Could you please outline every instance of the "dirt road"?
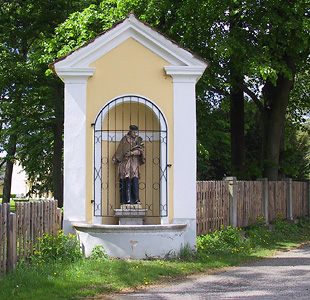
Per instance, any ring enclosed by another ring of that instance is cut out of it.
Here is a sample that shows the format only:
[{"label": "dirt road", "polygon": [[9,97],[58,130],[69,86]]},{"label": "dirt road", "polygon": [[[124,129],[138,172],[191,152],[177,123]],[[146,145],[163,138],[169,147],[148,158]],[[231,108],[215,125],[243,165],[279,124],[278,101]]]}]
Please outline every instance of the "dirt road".
[{"label": "dirt road", "polygon": [[137,299],[152,300],[205,300],[234,299],[239,300],[248,299],[252,300],[271,299],[291,300],[292,299],[310,299],[310,243],[297,248],[283,252],[272,257],[268,258],[241,266],[228,269],[213,275],[202,275],[190,278],[181,282],[151,287],[136,293],[124,293],[101,298],[101,299],[120,300],[133,300]]}]

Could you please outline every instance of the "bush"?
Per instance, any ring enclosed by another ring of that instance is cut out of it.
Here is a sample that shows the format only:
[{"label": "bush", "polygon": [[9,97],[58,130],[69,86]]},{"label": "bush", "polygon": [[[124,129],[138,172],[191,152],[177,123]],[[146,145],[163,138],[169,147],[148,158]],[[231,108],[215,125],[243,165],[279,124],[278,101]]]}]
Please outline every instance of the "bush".
[{"label": "bush", "polygon": [[96,245],[93,249],[91,254],[88,259],[95,260],[107,260],[109,259],[108,256],[105,251],[103,247],[104,246],[100,246]]},{"label": "bush", "polygon": [[258,225],[256,226],[252,225],[246,229],[246,236],[252,248],[264,248],[269,247],[273,244],[275,240],[273,232],[269,230],[268,229],[266,225]]},{"label": "bush", "polygon": [[197,256],[200,258],[207,257],[207,258],[211,255],[218,255],[245,254],[249,253],[251,247],[249,241],[245,239],[240,229],[230,226],[225,230],[215,231],[214,233],[198,237],[197,242]]},{"label": "bush", "polygon": [[42,238],[38,238],[39,242],[37,248],[31,257],[31,262],[48,262],[57,261],[72,262],[82,257],[81,248],[80,250],[80,245],[76,237],[72,234],[66,235],[60,230],[56,237],[49,234],[43,234]]},{"label": "bush", "polygon": [[300,238],[308,238],[307,235],[310,229],[309,223],[309,219],[301,218],[299,219],[297,224],[288,222],[286,219],[285,221],[280,213],[275,222],[268,228],[264,223],[263,226],[259,220],[246,228],[246,238],[250,240],[251,247],[259,249],[268,248],[273,247],[281,241],[282,243],[288,241],[300,240]]}]

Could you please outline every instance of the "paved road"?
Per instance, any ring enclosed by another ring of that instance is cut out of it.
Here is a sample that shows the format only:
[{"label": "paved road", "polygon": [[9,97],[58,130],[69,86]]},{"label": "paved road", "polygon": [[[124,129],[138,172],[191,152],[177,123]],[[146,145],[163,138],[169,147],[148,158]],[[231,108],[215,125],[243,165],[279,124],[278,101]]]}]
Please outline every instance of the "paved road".
[{"label": "paved road", "polygon": [[138,299],[153,300],[205,300],[234,299],[241,300],[245,299],[249,300],[276,299],[286,300],[297,299],[301,300],[306,299],[310,299],[310,243],[295,249],[281,253],[269,258],[242,266],[227,269],[216,274],[210,275],[202,275],[188,279],[184,281],[170,284],[151,287],[136,293],[124,293],[102,298],[102,299],[119,300],[134,300]]}]

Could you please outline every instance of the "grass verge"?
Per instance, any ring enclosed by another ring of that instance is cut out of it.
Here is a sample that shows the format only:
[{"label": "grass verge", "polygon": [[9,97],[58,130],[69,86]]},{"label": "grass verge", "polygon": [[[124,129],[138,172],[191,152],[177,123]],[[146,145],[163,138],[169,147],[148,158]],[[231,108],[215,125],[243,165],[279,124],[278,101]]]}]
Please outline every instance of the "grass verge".
[{"label": "grass verge", "polygon": [[197,237],[197,253],[185,248],[181,254],[181,258],[172,258],[168,260],[149,260],[141,261],[108,259],[100,249],[96,248],[91,258],[82,258],[76,250],[75,238],[66,236],[61,233],[55,238],[48,235],[42,239],[40,251],[35,252],[31,262],[20,263],[14,271],[0,278],[0,299],[30,299],[34,300],[65,299],[91,299],[97,295],[120,291],[124,289],[134,289],[139,287],[182,278],[191,274],[205,273],[218,268],[232,266],[269,256],[276,251],[289,247],[293,247],[310,239],[310,219],[300,219],[298,224],[291,224],[281,220],[277,221],[273,226],[272,230],[265,226],[262,219],[258,219],[255,223],[244,229],[229,227],[225,230],[217,231],[209,235]]}]

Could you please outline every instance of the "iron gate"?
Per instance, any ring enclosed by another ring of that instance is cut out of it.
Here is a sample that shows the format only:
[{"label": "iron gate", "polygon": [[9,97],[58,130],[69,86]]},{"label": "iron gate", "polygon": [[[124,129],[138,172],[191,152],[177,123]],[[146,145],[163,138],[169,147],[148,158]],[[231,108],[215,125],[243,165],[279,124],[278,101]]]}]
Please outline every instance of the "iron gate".
[{"label": "iron gate", "polygon": [[130,95],[116,98],[104,106],[97,116],[94,125],[94,216],[103,217],[115,217],[114,209],[120,208],[120,183],[117,172],[117,168],[112,159],[122,138],[128,133],[130,124],[138,127],[137,135],[143,139],[145,162],[140,168],[139,190],[139,194],[142,207],[147,209],[147,217],[166,217],[168,213],[167,201],[168,197],[167,176],[167,167],[169,166],[167,160],[168,142],[167,123],[160,109],[152,102],[146,98]]}]

